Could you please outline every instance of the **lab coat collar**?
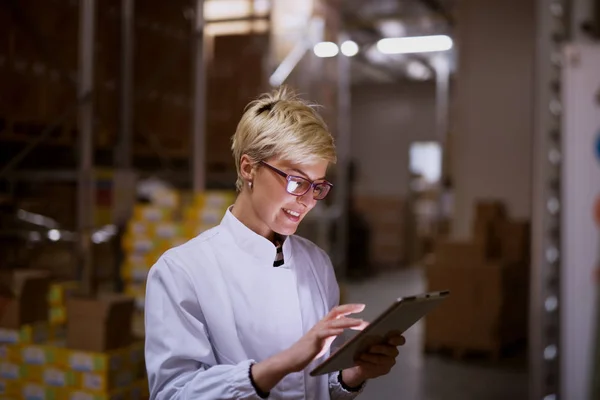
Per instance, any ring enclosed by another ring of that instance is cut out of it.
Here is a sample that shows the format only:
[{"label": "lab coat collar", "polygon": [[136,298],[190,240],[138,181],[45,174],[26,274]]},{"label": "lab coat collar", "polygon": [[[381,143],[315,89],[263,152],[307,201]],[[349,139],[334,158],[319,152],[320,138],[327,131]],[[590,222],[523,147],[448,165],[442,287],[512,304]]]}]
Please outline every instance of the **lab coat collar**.
[{"label": "lab coat collar", "polygon": [[[271,241],[253,231],[249,228],[233,215],[231,211],[234,206],[229,206],[221,222],[221,226],[229,232],[233,237],[237,245],[245,252],[251,255],[260,261],[261,265],[273,267],[276,255],[276,247]],[[287,236],[281,236],[284,240],[283,244],[284,264],[278,268],[290,267],[292,258],[292,246],[291,242]]]}]

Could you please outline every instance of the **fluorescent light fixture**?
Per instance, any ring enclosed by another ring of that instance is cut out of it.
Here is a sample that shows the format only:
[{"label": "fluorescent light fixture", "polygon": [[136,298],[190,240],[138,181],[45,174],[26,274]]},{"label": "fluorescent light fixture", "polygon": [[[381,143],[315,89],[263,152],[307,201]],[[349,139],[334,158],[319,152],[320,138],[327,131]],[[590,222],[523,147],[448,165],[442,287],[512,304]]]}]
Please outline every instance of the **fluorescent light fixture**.
[{"label": "fluorescent light fixture", "polygon": [[342,54],[348,57],[350,57],[354,56],[358,53],[359,49],[357,43],[351,40],[346,40],[348,41],[343,42],[341,46],[340,47]]},{"label": "fluorescent light fixture", "polygon": [[316,56],[322,58],[333,57],[337,55],[339,51],[337,44],[330,42],[320,42],[314,46],[313,50]]},{"label": "fluorescent light fixture", "polygon": [[431,52],[446,51],[452,48],[453,44],[452,40],[449,36],[443,35],[433,35],[431,36],[405,37],[397,38],[385,38],[378,41],[377,47],[380,52],[386,54],[397,54],[418,53]]}]

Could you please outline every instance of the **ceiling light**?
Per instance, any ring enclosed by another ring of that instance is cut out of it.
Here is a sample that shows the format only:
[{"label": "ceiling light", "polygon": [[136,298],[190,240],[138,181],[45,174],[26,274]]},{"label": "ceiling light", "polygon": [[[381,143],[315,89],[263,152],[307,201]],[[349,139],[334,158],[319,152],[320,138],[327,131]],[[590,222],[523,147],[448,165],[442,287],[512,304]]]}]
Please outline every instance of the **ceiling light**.
[{"label": "ceiling light", "polygon": [[333,57],[337,55],[339,51],[337,44],[330,42],[320,42],[315,45],[313,49],[316,56],[322,58]]},{"label": "ceiling light", "polygon": [[385,38],[378,41],[377,47],[380,52],[386,54],[397,54],[418,53],[444,51],[451,49],[453,45],[452,39],[445,35],[433,35],[431,36],[408,37],[394,38]]},{"label": "ceiling light", "polygon": [[359,49],[359,48],[356,42],[350,40],[346,40],[348,41],[343,42],[340,48],[343,55],[350,57],[354,56],[358,53]]}]

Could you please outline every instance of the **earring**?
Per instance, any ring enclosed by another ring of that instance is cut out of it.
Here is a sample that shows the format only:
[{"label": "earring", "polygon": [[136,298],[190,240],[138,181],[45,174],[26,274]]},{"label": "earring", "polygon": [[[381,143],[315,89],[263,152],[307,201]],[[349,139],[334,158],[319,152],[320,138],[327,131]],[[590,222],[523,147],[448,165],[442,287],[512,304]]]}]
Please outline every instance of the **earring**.
[{"label": "earring", "polygon": [[249,183],[248,181],[248,185],[251,190],[253,185],[252,183],[251,180]]}]

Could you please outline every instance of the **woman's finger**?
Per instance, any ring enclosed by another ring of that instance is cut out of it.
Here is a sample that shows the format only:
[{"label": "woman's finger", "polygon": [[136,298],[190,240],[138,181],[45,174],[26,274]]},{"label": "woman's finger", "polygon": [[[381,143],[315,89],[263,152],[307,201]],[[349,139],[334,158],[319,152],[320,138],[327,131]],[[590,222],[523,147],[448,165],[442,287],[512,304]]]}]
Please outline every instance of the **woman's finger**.
[{"label": "woman's finger", "polygon": [[335,319],[351,314],[356,313],[362,312],[366,306],[363,304],[346,304],[344,305],[338,306],[332,309],[327,315],[324,319],[328,320]]},{"label": "woman's finger", "polygon": [[369,324],[360,319],[350,318],[343,317],[343,318],[336,319],[328,322],[327,325],[330,328],[341,328],[345,329],[349,328],[358,329]]},{"label": "woman's finger", "polygon": [[401,336],[393,336],[388,339],[387,342],[388,343],[393,346],[401,346],[405,344],[406,342],[405,338],[404,337],[400,335]]},{"label": "woman's finger", "polygon": [[335,328],[331,328],[329,329],[325,329],[321,331],[318,332],[317,335],[319,339],[326,339],[333,336],[338,336],[342,334],[344,330],[343,329]]},{"label": "woman's finger", "polygon": [[369,349],[369,353],[373,354],[377,354],[384,355],[394,358],[396,358],[397,357],[399,353],[398,349],[394,346],[388,345],[374,345]]},{"label": "woman's finger", "polygon": [[368,362],[377,365],[390,365],[394,363],[395,363],[395,359],[391,357],[383,355],[367,353],[363,353],[359,358],[359,360]]}]

